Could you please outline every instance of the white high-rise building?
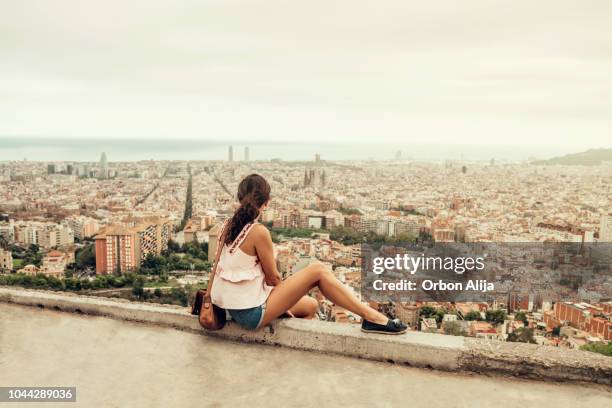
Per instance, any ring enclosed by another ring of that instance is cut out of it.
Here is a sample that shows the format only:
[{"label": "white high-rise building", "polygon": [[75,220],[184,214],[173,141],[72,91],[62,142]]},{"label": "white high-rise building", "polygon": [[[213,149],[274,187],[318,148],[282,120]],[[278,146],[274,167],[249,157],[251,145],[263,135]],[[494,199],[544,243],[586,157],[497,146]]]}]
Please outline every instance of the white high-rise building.
[{"label": "white high-rise building", "polygon": [[38,240],[38,244],[43,248],[48,248],[61,247],[74,244],[74,235],[72,230],[66,225],[54,224],[52,225],[48,225],[41,231],[39,231]]},{"label": "white high-rise building", "polygon": [[244,161],[248,162],[250,159],[250,153],[249,148],[248,146],[244,148]]},{"label": "white high-rise building", "polygon": [[600,225],[599,242],[612,242],[612,213],[608,213],[603,215],[602,216]]},{"label": "white high-rise building", "polygon": [[24,222],[17,223],[14,230],[15,236],[15,241],[20,244],[25,245],[39,244],[39,237],[40,231],[43,227],[43,224],[38,222]]},{"label": "white high-rise building", "polygon": [[6,242],[10,243],[14,242],[15,237],[14,230],[14,222],[12,219],[7,222],[0,222],[0,237],[4,238]]},{"label": "white high-rise building", "polygon": [[105,152],[103,152],[101,156],[100,163],[100,173],[99,178],[102,179],[107,179],[108,177],[108,168],[107,157]]},{"label": "white high-rise building", "polygon": [[229,146],[228,151],[228,160],[229,162],[233,162],[233,146]]},{"label": "white high-rise building", "polygon": [[71,216],[73,217],[65,218],[64,222],[73,232],[75,238],[82,239],[95,235],[100,229],[100,225],[97,220],[89,217],[81,216]]},{"label": "white high-rise building", "polygon": [[56,247],[62,247],[74,244],[74,236],[73,232],[67,225],[57,224],[50,222],[22,221],[15,225],[15,241],[23,245],[30,245],[35,244],[46,249]]}]

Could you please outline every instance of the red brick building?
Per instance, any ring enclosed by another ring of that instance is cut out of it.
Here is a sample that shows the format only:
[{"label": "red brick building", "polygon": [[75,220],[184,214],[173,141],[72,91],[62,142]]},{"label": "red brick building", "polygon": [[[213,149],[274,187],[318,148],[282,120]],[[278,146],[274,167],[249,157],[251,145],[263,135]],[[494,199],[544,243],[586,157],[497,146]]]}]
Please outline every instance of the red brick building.
[{"label": "red brick building", "polygon": [[[586,303],[559,302],[555,304],[554,311],[555,318],[561,323],[567,322],[569,326],[585,331],[604,340],[612,340],[612,324],[605,316],[604,308]],[[548,324],[554,324],[554,319],[548,318],[547,327],[552,327]]]}]

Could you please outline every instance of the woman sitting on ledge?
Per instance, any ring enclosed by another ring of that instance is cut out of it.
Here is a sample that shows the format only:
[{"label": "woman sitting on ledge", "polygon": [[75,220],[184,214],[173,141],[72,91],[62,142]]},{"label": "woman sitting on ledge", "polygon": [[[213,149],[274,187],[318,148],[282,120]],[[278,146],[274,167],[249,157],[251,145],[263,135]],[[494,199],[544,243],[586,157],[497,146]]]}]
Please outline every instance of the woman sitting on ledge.
[{"label": "woman sitting on ledge", "polygon": [[228,310],[233,320],[243,327],[249,329],[256,329],[267,325],[280,316],[286,314],[297,317],[310,319],[314,317],[318,309],[318,301],[306,295],[315,286],[319,288],[322,294],[332,302],[362,317],[362,331],[389,334],[399,334],[407,331],[407,326],[398,319],[391,320],[381,313],[362,303],[321,262],[314,263],[282,281],[276,265],[270,231],[256,221],[269,202],[271,187],[261,175],[253,174],[244,178],[239,185],[237,196],[240,206],[222,228],[226,239],[221,243],[222,235],[218,245],[223,245],[217,266],[211,293],[212,303]]}]

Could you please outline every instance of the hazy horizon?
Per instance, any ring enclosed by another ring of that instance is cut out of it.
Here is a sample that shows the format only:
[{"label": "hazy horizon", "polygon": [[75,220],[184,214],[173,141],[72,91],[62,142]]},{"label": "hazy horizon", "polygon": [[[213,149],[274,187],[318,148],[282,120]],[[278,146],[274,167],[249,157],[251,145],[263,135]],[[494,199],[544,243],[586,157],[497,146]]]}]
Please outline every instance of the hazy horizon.
[{"label": "hazy horizon", "polygon": [[609,22],[612,2],[595,0],[586,5],[578,0],[505,1],[491,0],[421,2],[404,0],[369,3],[342,0],[296,3],[273,0],[192,0],[178,1],[110,0],[102,3],[90,0],[65,0],[60,8],[55,2],[7,0],[0,3],[0,99],[0,138],[21,137],[92,139],[202,139],[206,144],[239,140],[264,143],[351,144],[355,141],[375,141],[385,146],[458,145],[525,146],[541,157],[540,146],[551,146],[550,155],[596,147],[612,147],[612,26]]},{"label": "hazy horizon", "polygon": [[267,160],[277,158],[287,161],[306,161],[314,159],[315,154],[320,154],[323,160],[391,160],[400,150],[403,159],[430,161],[454,160],[485,161],[492,159],[499,161],[516,162],[534,158],[543,159],[581,151],[567,146],[545,145],[487,145],[412,143],[388,144],[355,142],[349,143],[310,143],[236,140],[230,141],[199,140],[178,138],[173,140],[126,138],[122,139],[62,138],[0,137],[0,161],[28,160],[33,161],[73,161],[94,162],[98,161],[101,153],[106,151],[109,161],[170,160],[228,160],[228,146],[233,146],[234,161],[243,161],[245,147],[249,147],[251,160]]}]

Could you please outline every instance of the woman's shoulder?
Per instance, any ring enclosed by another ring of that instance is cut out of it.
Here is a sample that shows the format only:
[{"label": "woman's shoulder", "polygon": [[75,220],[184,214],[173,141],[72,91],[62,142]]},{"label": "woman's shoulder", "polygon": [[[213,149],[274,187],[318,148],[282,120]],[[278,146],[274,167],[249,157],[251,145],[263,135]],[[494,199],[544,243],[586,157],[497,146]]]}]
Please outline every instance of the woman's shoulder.
[{"label": "woman's shoulder", "polygon": [[259,241],[263,239],[271,238],[270,232],[266,226],[259,223],[254,223],[250,228],[248,233],[248,237],[249,241],[254,242]]},{"label": "woman's shoulder", "polygon": [[252,234],[261,236],[262,235],[270,235],[268,228],[264,225],[260,223],[254,223],[251,229]]}]

